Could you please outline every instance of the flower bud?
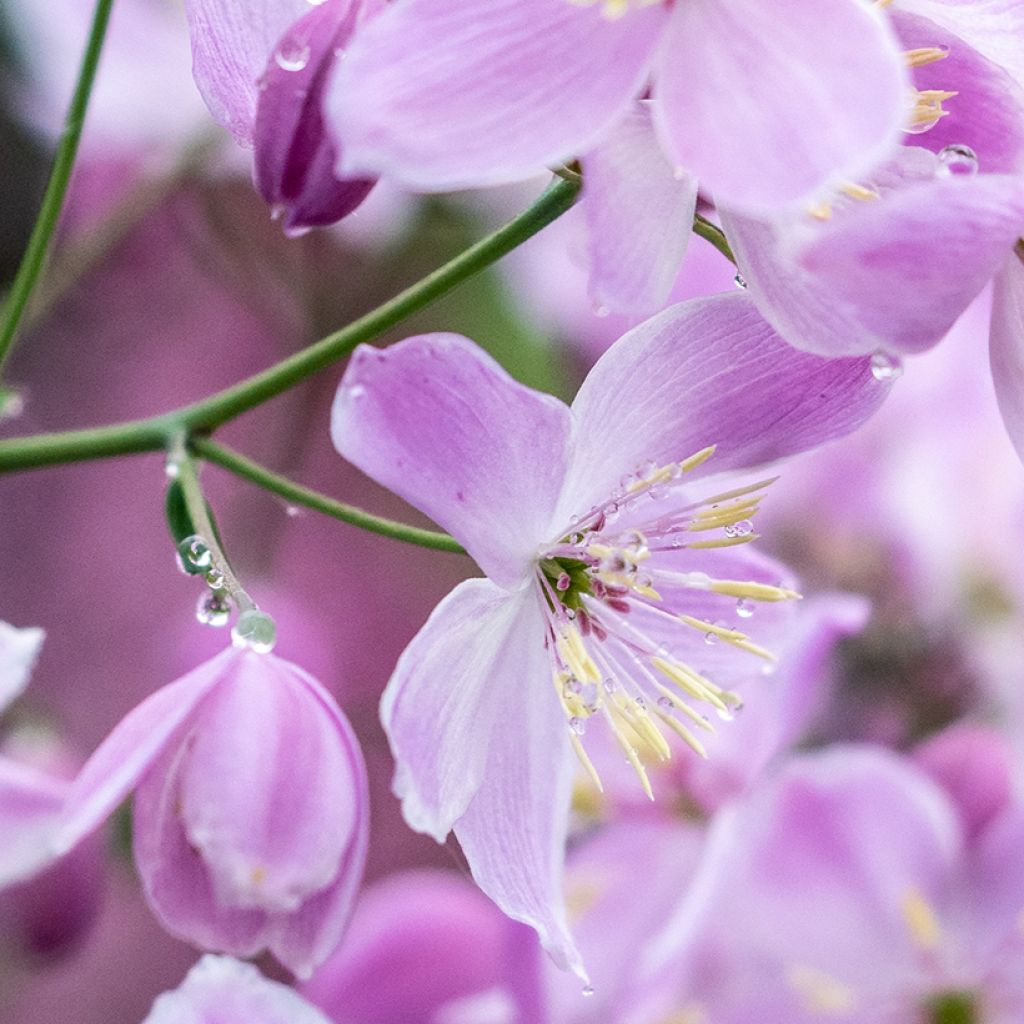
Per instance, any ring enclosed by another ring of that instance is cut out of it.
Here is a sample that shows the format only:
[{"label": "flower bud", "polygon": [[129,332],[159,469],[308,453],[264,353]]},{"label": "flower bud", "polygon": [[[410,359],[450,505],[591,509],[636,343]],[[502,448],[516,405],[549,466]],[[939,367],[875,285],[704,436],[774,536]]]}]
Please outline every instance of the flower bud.
[{"label": "flower bud", "polygon": [[339,944],[364,867],[369,822],[365,766],[359,746],[344,716],[322,686],[296,666],[270,654],[232,648],[150,697],[119,724],[92,757],[74,783],[58,845],[67,850],[96,825],[135,786],[133,849],[148,902],[168,932],[201,946],[247,957],[267,948],[297,975],[306,976]]},{"label": "flower bud", "polygon": [[287,234],[299,234],[311,228],[335,223],[360,205],[376,182],[365,179],[336,179],[333,170],[339,155],[336,144],[325,129],[321,98],[334,65],[371,5],[360,0],[324,0],[288,28],[273,52],[262,78],[253,134],[255,150],[254,178],[257,188],[276,214],[284,217],[283,227]]}]

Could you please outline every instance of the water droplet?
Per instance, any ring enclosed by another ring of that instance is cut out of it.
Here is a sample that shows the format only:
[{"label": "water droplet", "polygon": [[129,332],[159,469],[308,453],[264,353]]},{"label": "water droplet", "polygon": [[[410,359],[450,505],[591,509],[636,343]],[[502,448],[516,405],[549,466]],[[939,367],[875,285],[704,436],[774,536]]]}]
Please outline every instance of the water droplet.
[{"label": "water droplet", "polygon": [[736,603],[736,614],[742,618],[749,618],[753,616],[755,611],[755,603],[749,599],[745,598],[739,598]]},{"label": "water droplet", "polygon": [[204,579],[211,590],[219,590],[223,588],[225,581],[225,575],[220,569],[214,566],[205,573]]},{"label": "water droplet", "polygon": [[594,995],[595,991],[594,986],[587,984],[583,986],[581,991],[583,996],[590,997]]},{"label": "water droplet", "polygon": [[730,722],[735,718],[731,709],[726,708],[724,709],[717,709],[717,716],[723,721]]},{"label": "water droplet", "polygon": [[203,538],[197,535],[190,535],[180,542],[178,546],[179,563],[183,571],[189,574],[198,574],[205,573],[212,566],[212,552]]},{"label": "water droplet", "polygon": [[673,168],[673,178],[678,181],[685,179],[686,175],[686,171],[684,167],[680,165],[678,165]]},{"label": "water droplet", "polygon": [[642,695],[635,698],[635,704],[640,711],[646,712],[647,708],[647,701]]},{"label": "water droplet", "polygon": [[669,696],[660,696],[657,702],[660,708],[667,711],[671,710],[675,708],[675,703]]},{"label": "water droplet", "polygon": [[749,536],[753,531],[754,527],[752,521],[745,519],[724,527],[724,532],[727,537],[732,538]]},{"label": "water droplet", "polygon": [[232,640],[235,647],[248,648],[257,653],[266,653],[272,650],[276,642],[276,625],[272,617],[254,607],[241,613],[232,630]]},{"label": "water droplet", "polygon": [[270,208],[270,219],[275,222],[281,220],[286,215],[288,207],[284,204],[273,204]]},{"label": "water droplet", "polygon": [[740,273],[737,273],[734,278],[734,283],[736,287],[742,290],[746,290],[748,287],[748,283]]},{"label": "water droplet", "polygon": [[593,312],[596,317],[603,319],[608,317],[611,311],[607,306],[600,304],[593,305]]},{"label": "water droplet", "polygon": [[579,695],[582,689],[582,685],[580,681],[574,677],[573,677],[566,681],[563,688],[563,692],[566,696],[575,695]]},{"label": "water droplet", "polygon": [[350,386],[347,390],[347,396],[352,400],[360,400],[364,398],[366,394],[366,388],[362,385],[357,384]]},{"label": "water droplet", "polygon": [[603,688],[608,695],[614,694],[617,688],[616,680],[610,677],[603,680]]},{"label": "water droplet", "polygon": [[290,518],[297,518],[303,514],[304,510],[299,506],[291,504],[287,504],[285,507],[285,514]]},{"label": "water droplet", "polygon": [[879,350],[871,356],[870,363],[872,375],[876,381],[885,382],[896,380],[901,376],[903,371],[902,364],[899,359]]},{"label": "water droplet", "polygon": [[709,632],[704,635],[704,641],[708,646],[718,643],[719,637],[713,632]]},{"label": "water droplet", "polygon": [[977,155],[971,147],[963,144],[952,144],[946,146],[938,152],[938,158],[941,166],[939,173],[945,176],[971,176],[977,172],[979,163]]},{"label": "water droplet", "polygon": [[569,719],[568,723],[572,732],[578,736],[584,735],[586,730],[586,723],[584,719],[579,717],[574,716]]},{"label": "water droplet", "polygon": [[231,609],[229,604],[222,594],[214,593],[205,593],[200,595],[196,608],[196,618],[202,624],[218,628],[225,626],[230,619]]},{"label": "water droplet", "polygon": [[178,478],[180,472],[180,468],[176,461],[170,458],[165,463],[164,471],[167,479],[174,480]]},{"label": "water droplet", "polygon": [[293,72],[302,71],[307,65],[310,59],[311,51],[309,46],[293,40],[285,40],[275,53],[274,58],[277,65],[283,70]]}]

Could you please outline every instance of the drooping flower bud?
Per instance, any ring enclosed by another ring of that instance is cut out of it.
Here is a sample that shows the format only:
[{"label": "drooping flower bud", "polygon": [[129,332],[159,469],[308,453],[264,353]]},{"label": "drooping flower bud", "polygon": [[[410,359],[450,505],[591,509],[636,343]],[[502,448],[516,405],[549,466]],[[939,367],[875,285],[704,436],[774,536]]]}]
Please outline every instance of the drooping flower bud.
[{"label": "drooping flower bud", "polygon": [[128,715],[97,750],[73,784],[57,846],[66,851],[97,825],[134,787],[134,853],[149,904],[169,932],[204,947],[247,957],[267,948],[297,975],[306,976],[331,953],[341,939],[362,874],[368,835],[367,783],[363,757],[346,719],[320,684],[295,665],[267,653],[232,648],[159,691]]},{"label": "drooping flower bud", "polygon": [[361,0],[325,0],[288,27],[272,53],[260,85],[253,136],[255,151],[254,176],[257,189],[282,219],[286,234],[299,234],[310,228],[334,223],[357,208],[373,188],[374,179],[337,179],[333,171],[339,155],[335,141],[325,130],[321,98],[333,68],[361,21],[379,5]]}]

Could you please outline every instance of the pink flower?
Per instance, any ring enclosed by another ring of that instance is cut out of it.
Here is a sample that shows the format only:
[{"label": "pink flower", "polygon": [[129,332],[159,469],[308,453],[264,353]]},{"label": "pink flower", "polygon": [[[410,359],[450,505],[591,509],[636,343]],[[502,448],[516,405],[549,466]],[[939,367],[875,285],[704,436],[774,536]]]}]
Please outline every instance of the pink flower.
[{"label": "pink flower", "polygon": [[852,177],[878,161],[896,141],[904,115],[903,76],[900,55],[883,16],[856,0],[793,0],[768,6],[758,0],[683,2],[641,0],[407,0],[393,5],[356,40],[339,67],[327,97],[328,117],[345,143],[340,172],[389,174],[413,188],[446,189],[516,180],[592,149],[650,87],[660,141],[671,165],[686,167],[721,198],[750,208],[771,207],[797,200],[835,178]]},{"label": "pink flower", "polygon": [[117,726],[82,769],[69,795],[56,845],[61,852],[70,849],[135,789],[133,836],[136,861],[150,905],[169,932],[202,946],[248,957],[266,947],[296,973],[305,976],[331,953],[341,938],[362,873],[368,833],[365,767],[359,747],[343,715],[321,685],[294,665],[272,655],[229,649],[144,701]]},{"label": "pink flower", "polygon": [[327,1018],[290,988],[262,977],[255,967],[227,957],[207,955],[195,965],[178,989],[158,997],[143,1024],[330,1024]]},{"label": "pink flower", "polygon": [[745,297],[737,294],[675,306],[623,336],[590,373],[572,407],[517,384],[467,339],[452,335],[423,335],[381,352],[364,346],[355,353],[334,403],[331,434],[340,453],[456,535],[490,578],[465,581],[442,602],[400,659],[382,702],[382,716],[397,763],[395,786],[409,825],[442,841],[453,828],[481,887],[511,916],[534,926],[557,962],[583,972],[565,923],[560,880],[573,750],[589,766],[581,736],[590,729],[609,729],[646,787],[644,760],[668,756],[665,727],[698,749],[704,709],[729,717],[739,698],[723,688],[769,655],[743,632],[745,602],[764,600],[757,619],[759,640],[780,635],[787,619],[785,570],[746,548],[763,482],[735,490],[735,480],[693,485],[711,468],[733,472],[809,448],[855,428],[885,397],[866,360],[828,361],[798,353],[773,334]]}]

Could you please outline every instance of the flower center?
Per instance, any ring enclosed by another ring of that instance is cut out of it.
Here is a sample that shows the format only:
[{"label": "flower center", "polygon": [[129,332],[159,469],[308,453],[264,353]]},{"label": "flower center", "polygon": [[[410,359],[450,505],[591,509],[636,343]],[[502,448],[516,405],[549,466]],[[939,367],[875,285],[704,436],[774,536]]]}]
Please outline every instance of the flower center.
[{"label": "flower center", "polygon": [[756,539],[752,521],[769,479],[689,502],[681,492],[682,479],[714,455],[711,446],[678,463],[645,466],[624,479],[612,497],[572,523],[569,532],[539,555],[536,576],[547,632],[553,682],[568,725],[573,749],[600,791],[601,781],[581,742],[591,718],[602,720],[634,769],[647,795],[653,796],[644,760],[668,761],[671,752],[663,730],[674,732],[701,757],[707,753],[694,730],[714,731],[706,712],[711,709],[727,721],[742,704],[738,696],[710,679],[705,671],[691,664],[694,642],[709,646],[721,643],[771,663],[775,656],[732,625],[700,615],[716,595],[734,600],[734,615],[750,619],[758,602],[776,602],[800,596],[780,585],[713,577],[705,571],[680,571],[678,554],[734,547]]}]

